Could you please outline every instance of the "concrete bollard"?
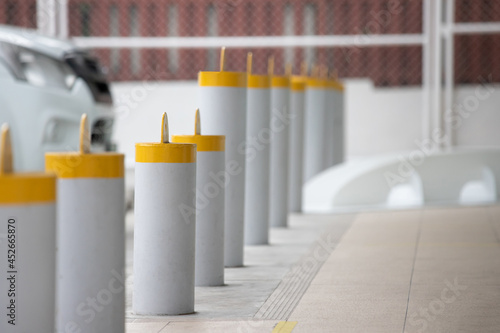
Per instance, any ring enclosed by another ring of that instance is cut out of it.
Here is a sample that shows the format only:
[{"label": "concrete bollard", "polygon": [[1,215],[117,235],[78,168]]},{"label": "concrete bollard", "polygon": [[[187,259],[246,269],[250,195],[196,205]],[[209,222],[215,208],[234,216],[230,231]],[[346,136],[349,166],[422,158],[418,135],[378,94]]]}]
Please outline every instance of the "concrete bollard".
[{"label": "concrete bollard", "polygon": [[[270,225],[273,227],[287,227],[288,211],[288,177],[289,155],[289,132],[290,124],[296,120],[289,117],[290,81],[290,76],[273,76],[271,80],[271,127],[272,137],[271,141],[270,186]],[[270,76],[273,72],[272,66],[270,66]]]},{"label": "concrete bollard", "polygon": [[217,72],[200,72],[198,77],[199,87],[199,105],[205,116],[204,125],[205,133],[211,135],[226,135],[226,171],[217,176],[218,181],[225,185],[225,252],[224,257],[226,267],[237,267],[243,265],[244,234],[245,158],[246,120],[246,88],[247,82],[246,73],[224,71],[224,50],[221,54],[221,70]]},{"label": "concrete bollard", "polygon": [[245,240],[245,244],[250,245],[264,245],[269,243],[269,199],[270,145],[271,135],[269,126],[271,113],[270,100],[270,75],[256,75],[251,73],[252,61],[252,54],[249,52],[247,67],[248,75],[247,106],[247,147],[245,202]]},{"label": "concrete bollard", "polygon": [[293,118],[290,129],[289,170],[289,208],[290,212],[299,213],[302,211],[302,197],[304,149],[304,119],[305,97],[306,78],[303,76],[292,76],[291,81],[290,106],[290,113]]},{"label": "concrete bollard", "polygon": [[333,84],[332,80],[327,80],[325,98],[326,98],[325,109],[325,132],[323,164],[322,171],[328,169],[333,165],[334,161],[334,150],[335,142],[334,144],[335,136],[334,130],[335,112],[335,96],[335,91],[332,86]]},{"label": "concrete bollard", "polygon": [[197,155],[196,184],[196,244],[195,267],[195,286],[219,286],[224,285],[224,204],[225,199],[224,192],[224,187],[214,181],[213,176],[224,171],[225,161],[225,137],[214,135],[201,135],[201,127],[199,109],[196,113],[195,135],[172,135],[172,142],[196,144]]},{"label": "concrete bollard", "polygon": [[333,89],[334,109],[334,122],[333,134],[334,132],[333,141],[334,144],[333,149],[333,161],[332,166],[345,162],[345,137],[344,102],[344,86],[335,76],[334,80],[330,82]]},{"label": "concrete bollard", "polygon": [[324,169],[326,148],[325,146],[326,136],[326,111],[327,89],[328,81],[315,77],[307,79],[305,110],[305,147],[304,156],[305,160],[304,171],[304,182],[306,182],[319,173]]},{"label": "concrete bollard", "polygon": [[343,161],[343,140],[343,85],[338,81],[336,72],[333,72],[331,78],[327,80],[327,92],[326,97],[327,101],[326,106],[325,120],[326,128],[325,152],[324,169],[327,169]]},{"label": "concrete bollard", "polygon": [[124,309],[125,305],[125,288],[124,284],[125,248],[124,223],[125,219],[124,194],[124,155],[115,153],[90,154],[90,137],[85,113],[81,119],[80,134],[80,152],[47,153],[45,159],[47,171],[55,172],[58,178],[57,183],[58,196],[57,211],[57,298],[56,302],[57,318],[57,332],[77,331],[86,332],[110,332],[123,333],[125,329]]},{"label": "concrete bollard", "polygon": [[161,142],[156,143],[136,143],[135,199],[134,271],[133,306],[134,313],[142,315],[174,315],[194,313],[195,242],[196,234],[196,215],[193,208],[195,204],[196,172],[196,145],[190,144],[169,143],[167,114],[163,114]]},{"label": "concrete bollard", "polygon": [[4,125],[1,132],[0,154],[0,268],[2,275],[0,282],[0,303],[2,307],[2,315],[0,321],[0,333],[47,332],[54,332],[55,304],[56,225],[56,177],[50,174],[42,173],[14,173],[12,165],[12,153],[8,126]]}]

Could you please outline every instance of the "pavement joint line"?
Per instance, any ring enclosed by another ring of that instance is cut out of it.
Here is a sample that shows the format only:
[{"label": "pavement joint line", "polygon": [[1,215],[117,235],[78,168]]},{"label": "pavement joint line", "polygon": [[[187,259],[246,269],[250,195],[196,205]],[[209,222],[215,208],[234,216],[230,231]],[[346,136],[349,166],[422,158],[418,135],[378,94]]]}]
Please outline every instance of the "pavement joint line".
[{"label": "pavement joint line", "polygon": [[496,244],[500,243],[500,236],[497,230],[494,226],[494,221],[495,221],[492,210],[493,210],[493,207],[489,207],[487,210],[489,224],[492,229],[498,243]]},{"label": "pavement joint line", "polygon": [[403,326],[402,333],[404,333],[406,329],[406,325],[410,300],[412,286],[412,282],[414,273],[418,250],[421,236],[422,225],[424,220],[424,215],[425,211],[419,213],[419,217],[417,235],[415,245],[414,255],[413,260],[411,274],[409,284],[408,294],[404,321]]},{"label": "pavement joint line", "polygon": [[170,324],[170,321],[169,321],[157,332],[160,333]]},{"label": "pavement joint line", "polygon": [[273,333],[288,333],[292,332],[292,331],[297,324],[299,322],[295,321],[291,322],[285,321],[280,321],[275,327],[272,332]]}]

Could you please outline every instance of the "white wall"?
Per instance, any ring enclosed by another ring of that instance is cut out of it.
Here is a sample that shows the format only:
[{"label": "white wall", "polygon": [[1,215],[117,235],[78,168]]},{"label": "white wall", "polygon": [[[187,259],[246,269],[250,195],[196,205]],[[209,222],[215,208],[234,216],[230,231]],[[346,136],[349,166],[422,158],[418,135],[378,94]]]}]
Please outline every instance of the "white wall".
[{"label": "white wall", "polygon": [[357,157],[381,154],[390,152],[410,150],[415,146],[414,141],[422,138],[422,122],[421,118],[422,100],[421,88],[386,88],[376,89],[370,80],[349,80],[345,82],[346,114],[346,155],[348,159]]},{"label": "white wall", "polygon": [[[350,80],[346,82],[347,118],[347,154],[348,158],[373,155],[398,151],[406,151],[418,148],[416,142],[422,142],[422,91],[419,87],[401,88],[375,88],[369,80]],[[453,129],[453,141],[456,146],[467,147],[500,147],[500,85],[479,85],[469,85],[456,87],[453,105],[453,117],[444,119],[445,122],[451,122]]]},{"label": "white wall", "polygon": [[[412,87],[406,88],[375,88],[369,80],[346,80],[346,128],[347,144],[346,151],[349,159],[392,152],[413,150],[422,137],[422,122],[421,118],[422,100],[421,88]],[[134,143],[139,142],[160,141],[160,132],[161,114],[166,111],[169,116],[171,134],[188,134],[194,132],[194,116],[197,105],[197,85],[196,81],[145,83],[141,82],[113,83],[112,89],[115,100],[117,114],[114,139],[118,144],[118,149],[126,154],[128,164],[134,163]],[[453,123],[457,125],[455,131],[455,140],[459,146],[487,146],[500,147],[500,86],[489,85],[489,90],[480,86],[471,86],[458,88],[455,95],[457,115]],[[203,110],[200,111],[203,125]]]},{"label": "white wall", "polygon": [[161,134],[161,117],[164,111],[168,114],[170,134],[187,134],[194,133],[194,120],[197,103],[197,82],[181,82],[177,81],[146,84],[141,82],[115,83],[111,86],[116,108],[116,113],[114,139],[118,146],[118,150],[126,154],[127,165],[132,165],[135,157],[135,142],[159,142]]},{"label": "white wall", "polygon": [[455,119],[459,120],[456,125],[454,141],[459,146],[475,146],[500,147],[500,85],[490,85],[486,86],[468,86],[457,89],[455,96]]}]

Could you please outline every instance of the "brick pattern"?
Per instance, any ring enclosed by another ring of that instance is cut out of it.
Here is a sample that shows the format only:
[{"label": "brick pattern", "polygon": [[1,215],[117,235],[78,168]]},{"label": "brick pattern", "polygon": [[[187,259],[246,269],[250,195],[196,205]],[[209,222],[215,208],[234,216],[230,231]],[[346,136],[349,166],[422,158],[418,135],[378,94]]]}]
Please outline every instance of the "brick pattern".
[{"label": "brick pattern", "polygon": [[[318,35],[340,35],[369,34],[395,34],[408,33],[417,34],[422,32],[422,0],[202,0],[69,0],[70,36],[206,36],[210,34],[220,36],[282,36],[285,32],[285,7],[290,6],[293,17],[289,22],[293,22],[291,29],[295,35],[302,35],[308,31]],[[422,48],[417,46],[399,47],[390,46],[386,47],[342,47],[330,48],[320,47],[310,51],[295,47],[291,52],[295,72],[299,71],[301,62],[312,52],[314,62],[336,68],[341,78],[371,78],[377,86],[395,86],[420,85],[422,78]],[[149,49],[131,50],[127,49],[115,50],[98,49],[92,51],[109,71],[110,79],[114,81],[158,80],[195,80],[198,70],[213,70],[219,50],[197,49],[167,50]],[[455,37],[455,65],[456,83],[476,83],[482,80],[500,82],[500,71],[493,71],[500,59],[500,35],[472,35]],[[269,55],[275,55],[277,73],[283,72],[285,60],[285,50],[281,48],[260,48],[256,49],[233,49],[227,53],[227,69],[232,70],[244,70],[246,61],[245,56],[248,51],[254,52],[254,72],[265,73]],[[500,1],[490,0],[456,0],[456,13],[455,18],[457,22],[491,22],[500,21]],[[0,3],[0,23],[31,27],[36,26],[36,0],[5,0]]]}]

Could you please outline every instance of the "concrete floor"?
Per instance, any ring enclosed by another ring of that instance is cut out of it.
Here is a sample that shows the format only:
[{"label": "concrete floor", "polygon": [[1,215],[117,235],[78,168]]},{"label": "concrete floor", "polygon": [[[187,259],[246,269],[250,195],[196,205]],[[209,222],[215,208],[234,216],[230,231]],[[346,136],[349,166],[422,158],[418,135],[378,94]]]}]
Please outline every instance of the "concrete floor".
[{"label": "concrete floor", "polygon": [[273,229],[271,235],[272,246],[245,247],[245,268],[226,269],[226,287],[196,288],[196,313],[192,315],[165,317],[142,317],[131,314],[132,254],[132,219],[129,217],[127,256],[127,332],[242,332],[443,332],[500,332],[500,205],[478,207],[428,208],[420,210],[365,213],[354,215],[291,216],[290,229]]}]

